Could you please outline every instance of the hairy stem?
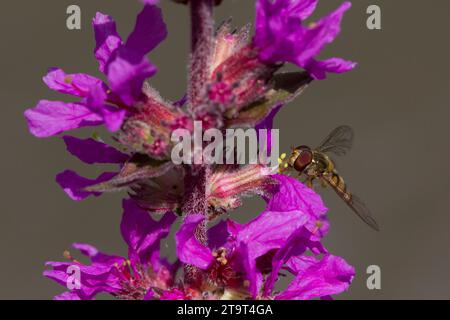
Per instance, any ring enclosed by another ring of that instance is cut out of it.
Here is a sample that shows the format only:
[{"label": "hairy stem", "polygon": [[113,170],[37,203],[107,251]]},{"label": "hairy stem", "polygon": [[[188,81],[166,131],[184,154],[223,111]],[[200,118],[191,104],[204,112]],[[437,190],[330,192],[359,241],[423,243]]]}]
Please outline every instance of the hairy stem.
[{"label": "hairy stem", "polygon": [[201,105],[211,71],[210,70],[214,36],[214,23],[213,14],[214,0],[191,0],[190,3],[191,14],[192,50],[189,74],[189,99],[192,110],[194,110]]},{"label": "hairy stem", "polygon": [[[183,202],[183,208],[182,208],[184,215],[197,214],[205,214],[205,221],[197,227],[195,234],[196,239],[202,244],[207,245],[207,220],[206,189],[206,181],[209,170],[205,169],[204,167],[194,168],[191,166],[187,169],[185,182],[186,180],[185,189],[186,193]],[[191,265],[186,265],[184,268],[184,276],[185,282],[193,286],[200,286],[203,281],[203,271]]]}]

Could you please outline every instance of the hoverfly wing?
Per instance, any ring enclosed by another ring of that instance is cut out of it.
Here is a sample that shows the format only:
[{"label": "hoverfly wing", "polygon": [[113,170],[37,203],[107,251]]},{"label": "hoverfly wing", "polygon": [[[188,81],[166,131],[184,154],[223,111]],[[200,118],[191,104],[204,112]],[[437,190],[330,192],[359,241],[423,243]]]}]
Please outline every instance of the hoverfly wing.
[{"label": "hoverfly wing", "polygon": [[317,151],[325,153],[331,152],[339,156],[345,155],[351,148],[353,144],[354,134],[352,127],[345,126],[340,126],[333,130],[325,139],[320,145],[317,149]]},{"label": "hoverfly wing", "polygon": [[377,231],[381,231],[378,224],[367,207],[357,196],[353,195],[352,194],[351,200],[346,202],[353,211],[368,225],[372,228]]}]

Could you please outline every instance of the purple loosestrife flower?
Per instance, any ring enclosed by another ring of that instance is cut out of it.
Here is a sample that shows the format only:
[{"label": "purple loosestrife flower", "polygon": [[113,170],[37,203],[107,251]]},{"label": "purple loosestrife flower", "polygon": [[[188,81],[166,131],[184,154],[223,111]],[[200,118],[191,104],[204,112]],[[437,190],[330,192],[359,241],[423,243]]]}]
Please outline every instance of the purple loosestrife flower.
[{"label": "purple loosestrife flower", "polygon": [[67,271],[69,267],[78,267],[80,271],[80,288],[58,295],[54,299],[74,299],[90,300],[100,293],[108,293],[120,299],[149,299],[153,297],[155,291],[163,291],[169,289],[173,284],[175,274],[179,264],[171,264],[160,257],[160,241],[169,234],[170,228],[175,219],[174,214],[166,215],[159,221],[153,220],[145,211],[141,209],[131,200],[124,200],[124,213],[121,225],[122,237],[128,245],[128,258],[104,254],[92,246],[85,244],[76,244],[72,246],[90,259],[91,263],[87,265],[77,261],[67,252],[66,256],[72,261],[68,262],[47,262],[47,266],[53,268],[44,272],[45,276],[66,287],[69,277]]},{"label": "purple loosestrife flower", "polygon": [[95,51],[95,55],[99,63],[99,68],[107,77],[109,86],[99,79],[85,74],[66,74],[62,69],[52,68],[44,78],[44,81],[50,89],[80,98],[79,102],[69,103],[55,101],[41,100],[35,108],[27,110],[25,114],[31,133],[38,137],[49,137],[70,130],[86,126],[92,126],[104,123],[109,130],[113,132],[119,130],[127,114],[133,111],[136,103],[145,98],[142,92],[142,86],[145,79],[153,76],[156,72],[156,68],[147,59],[145,55],[156,47],[165,38],[167,33],[160,9],[148,3],[137,18],[136,26],[125,43],[117,33],[115,23],[111,17],[98,12],[93,21],[93,25],[97,44]]},{"label": "purple loosestrife flower", "polygon": [[[354,275],[354,269],[341,258],[330,255],[320,243],[320,237],[309,229],[312,222],[316,221],[314,215],[320,214],[324,208],[316,194],[310,192],[302,196],[301,204],[290,203],[294,206],[284,212],[281,208],[286,204],[284,199],[275,197],[263,213],[249,223],[241,225],[229,219],[221,222],[208,231],[208,246],[202,244],[195,238],[195,231],[205,218],[202,214],[188,215],[176,236],[178,257],[184,263],[195,266],[203,270],[203,281],[214,284],[213,290],[207,294],[218,298],[301,299],[309,299],[319,297],[325,297],[345,291],[349,287]],[[288,271],[296,277],[282,293],[272,292],[279,273],[283,269]],[[268,211],[273,207],[277,207],[281,211]],[[309,251],[313,256],[306,255]],[[218,293],[223,294],[217,297]]]},{"label": "purple loosestrife flower", "polygon": [[[213,8],[221,2],[212,0],[175,0],[180,3],[190,4],[192,23],[192,48],[186,94],[179,102],[167,101],[145,81],[156,73],[156,67],[145,57],[168,35],[157,0],[140,0],[145,6],[138,16],[133,32],[125,41],[118,34],[114,20],[107,15],[98,12],[93,21],[96,44],[94,53],[107,82],[85,74],[66,74],[62,69],[52,68],[43,80],[53,90],[76,97],[77,101],[69,103],[43,100],[34,108],[25,112],[31,133],[38,137],[54,136],[73,129],[104,124],[111,133],[117,147],[109,145],[98,139],[62,136],[68,151],[84,163],[91,165],[116,165],[117,169],[94,178],[86,178],[69,169],[57,175],[56,181],[71,199],[78,201],[108,192],[126,191],[131,199],[123,201],[124,211],[120,231],[129,248],[128,257],[108,255],[87,244],[75,244],[74,248],[90,259],[88,264],[81,263],[68,253],[69,262],[49,262],[44,275],[65,286],[69,279],[68,268],[75,265],[81,272],[80,287],[59,295],[55,299],[93,299],[98,293],[108,293],[119,299],[298,299],[325,298],[345,291],[353,280],[354,270],[343,259],[330,254],[320,243],[330,227],[326,214],[327,210],[319,195],[295,179],[285,175],[273,175],[273,168],[263,164],[236,164],[184,163],[176,166],[171,157],[175,143],[172,139],[173,130],[182,129],[189,134],[195,134],[196,120],[201,122],[204,134],[207,129],[215,128],[221,131],[238,128],[272,129],[274,118],[282,107],[300,95],[314,79],[323,79],[328,72],[340,73],[352,69],[355,64],[336,58],[320,61],[316,58],[324,46],[333,41],[339,32],[343,14],[351,5],[347,2],[314,24],[305,27],[304,23],[314,10],[318,0],[256,0],[257,14],[255,36],[250,38],[250,26],[234,31],[229,20],[214,31]],[[245,197],[258,196],[267,201],[266,209],[243,225],[222,216],[241,206]],[[182,219],[181,226],[175,232],[177,263],[171,264],[160,256],[160,242],[168,236],[177,216]],[[275,288],[280,272],[289,272],[295,279],[280,293]],[[284,62],[293,63],[305,70],[295,72],[281,72]],[[269,152],[274,142],[269,131],[267,138]],[[151,218],[153,213],[161,214],[158,221]],[[208,154],[199,154],[200,160],[205,160]]]},{"label": "purple loosestrife flower", "polygon": [[355,67],[355,63],[338,58],[332,58],[322,61],[317,60],[316,57],[325,45],[332,42],[340,32],[340,26],[343,15],[351,6],[351,2],[345,2],[337,9],[325,17],[314,23],[304,26],[304,22],[315,10],[318,0],[257,0],[256,30],[253,44],[258,48],[260,57],[263,61],[272,62],[289,62],[307,70],[315,79],[324,79],[327,73],[343,73],[349,71]]}]

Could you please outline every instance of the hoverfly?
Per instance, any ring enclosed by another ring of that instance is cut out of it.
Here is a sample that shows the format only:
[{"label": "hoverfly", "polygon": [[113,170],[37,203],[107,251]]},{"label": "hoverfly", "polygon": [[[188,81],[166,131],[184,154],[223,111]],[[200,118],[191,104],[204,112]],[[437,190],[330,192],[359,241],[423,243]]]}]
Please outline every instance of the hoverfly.
[{"label": "hoverfly", "polygon": [[286,154],[282,155],[280,159],[279,171],[282,172],[290,168],[295,170],[301,175],[306,176],[306,184],[312,189],[314,179],[319,179],[324,187],[328,186],[332,187],[337,194],[363,221],[375,230],[379,231],[379,227],[369,210],[361,200],[347,190],[347,186],[344,180],[337,171],[334,163],[326,153],[333,153],[339,156],[345,155],[352,146],[354,135],[352,128],[348,126],[340,126],[332,131],[316,150],[306,146],[300,146],[292,149],[292,153],[288,158]]}]

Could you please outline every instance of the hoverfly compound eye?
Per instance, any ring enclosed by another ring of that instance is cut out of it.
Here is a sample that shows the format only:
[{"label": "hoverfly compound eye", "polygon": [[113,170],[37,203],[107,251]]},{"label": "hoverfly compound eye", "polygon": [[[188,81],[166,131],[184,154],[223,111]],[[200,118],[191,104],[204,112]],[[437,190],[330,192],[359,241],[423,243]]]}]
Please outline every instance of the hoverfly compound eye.
[{"label": "hoverfly compound eye", "polygon": [[294,169],[300,172],[303,172],[306,168],[312,161],[313,160],[313,156],[311,150],[306,148],[302,148],[298,149],[299,154],[297,158],[294,163]]}]

